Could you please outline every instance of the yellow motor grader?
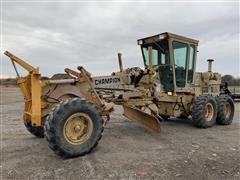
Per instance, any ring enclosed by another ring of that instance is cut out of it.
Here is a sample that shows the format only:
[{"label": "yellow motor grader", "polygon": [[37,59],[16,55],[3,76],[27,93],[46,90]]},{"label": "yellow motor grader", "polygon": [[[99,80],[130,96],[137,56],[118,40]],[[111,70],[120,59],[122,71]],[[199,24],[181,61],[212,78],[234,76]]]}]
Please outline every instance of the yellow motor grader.
[{"label": "yellow motor grader", "polygon": [[[134,67],[123,69],[121,54],[118,54],[119,67],[119,71],[113,73],[109,76],[105,76],[91,77],[91,74],[81,66],[77,67],[77,71],[66,68],[64,74],[57,74],[50,78],[45,77],[41,77],[39,69],[33,67],[24,61],[7,51],[5,53],[11,60],[16,71],[17,75],[17,82],[24,96],[25,105],[23,116],[24,123],[29,132],[38,137],[45,137],[53,151],[63,157],[72,157],[84,155],[90,152],[98,143],[101,138],[104,126],[109,120],[115,104],[123,106],[125,116],[130,120],[136,121],[151,132],[160,132],[160,121],[171,117],[191,119],[197,127],[206,128],[213,126],[215,123],[223,125],[227,125],[231,124],[234,114],[234,103],[230,96],[226,95],[220,95],[221,74],[212,71],[212,59],[208,60],[208,72],[195,72],[198,42],[199,41],[167,32],[137,40],[140,46],[143,58],[145,68]],[[28,71],[28,75],[22,78],[17,71],[16,63]]]}]

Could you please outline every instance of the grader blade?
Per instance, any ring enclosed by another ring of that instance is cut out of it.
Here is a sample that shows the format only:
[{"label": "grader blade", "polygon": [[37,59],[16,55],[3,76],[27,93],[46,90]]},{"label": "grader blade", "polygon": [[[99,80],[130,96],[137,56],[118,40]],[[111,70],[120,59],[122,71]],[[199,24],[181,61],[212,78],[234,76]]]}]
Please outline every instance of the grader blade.
[{"label": "grader blade", "polygon": [[142,126],[148,130],[155,133],[159,133],[160,131],[160,124],[157,118],[136,108],[131,107],[123,106],[124,110],[124,116],[125,116],[130,120],[138,122]]}]

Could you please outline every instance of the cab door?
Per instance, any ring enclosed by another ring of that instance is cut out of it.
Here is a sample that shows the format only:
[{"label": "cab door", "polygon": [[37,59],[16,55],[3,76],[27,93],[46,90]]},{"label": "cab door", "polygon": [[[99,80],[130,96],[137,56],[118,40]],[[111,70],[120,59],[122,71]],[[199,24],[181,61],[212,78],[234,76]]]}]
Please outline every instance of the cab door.
[{"label": "cab door", "polygon": [[195,47],[192,45],[182,42],[174,40],[172,42],[173,54],[174,70],[176,82],[176,88],[182,88],[186,87],[187,84],[191,84],[193,80],[194,67],[195,61]]},{"label": "cab door", "polygon": [[174,66],[176,81],[176,87],[185,87],[186,83],[186,75],[188,52],[188,44],[177,41],[173,41],[172,44],[173,48]]}]

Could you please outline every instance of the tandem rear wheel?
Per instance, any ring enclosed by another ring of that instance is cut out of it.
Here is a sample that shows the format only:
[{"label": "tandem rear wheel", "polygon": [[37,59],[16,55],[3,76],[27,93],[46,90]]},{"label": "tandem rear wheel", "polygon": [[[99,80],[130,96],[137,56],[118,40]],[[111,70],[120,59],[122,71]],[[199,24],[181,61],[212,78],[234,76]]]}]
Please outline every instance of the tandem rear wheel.
[{"label": "tandem rear wheel", "polygon": [[227,125],[231,124],[233,119],[234,113],[234,103],[231,97],[227,95],[221,95],[215,98],[210,95],[200,95],[200,97],[199,95],[193,104],[192,113],[192,115],[193,121],[196,127],[202,128],[206,128],[211,127],[215,124]]},{"label": "tandem rear wheel", "polygon": [[216,98],[217,100],[217,106],[218,110],[217,114],[217,118],[216,122],[221,125],[230,125],[232,122],[234,115],[234,102],[232,98],[228,95],[221,95]]},{"label": "tandem rear wheel", "polygon": [[217,111],[217,103],[215,99],[215,98],[210,95],[202,95],[198,96],[193,104],[192,113],[192,118],[194,123],[196,127],[202,128],[206,128],[211,127],[216,123]]}]

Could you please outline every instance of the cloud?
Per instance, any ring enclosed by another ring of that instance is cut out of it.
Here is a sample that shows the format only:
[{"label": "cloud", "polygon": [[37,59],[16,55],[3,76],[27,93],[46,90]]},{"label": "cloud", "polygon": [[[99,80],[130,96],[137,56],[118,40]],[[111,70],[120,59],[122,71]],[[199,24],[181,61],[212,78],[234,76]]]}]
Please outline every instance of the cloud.
[{"label": "cloud", "polygon": [[[238,2],[211,3],[207,2],[197,3],[167,3],[155,2],[149,3],[145,2],[139,3],[112,3],[108,2],[102,3],[91,2],[87,3],[70,3],[64,2],[39,3],[35,2],[23,3],[4,3],[3,5],[3,48],[12,52],[18,56],[23,58],[34,66],[39,66],[43,75],[51,76],[56,73],[63,72],[64,67],[69,67],[75,69],[77,65],[82,65],[94,75],[107,75],[118,69],[117,58],[117,53],[122,51],[124,67],[138,66],[143,67],[142,56],[139,48],[136,43],[136,40],[143,37],[167,31],[201,40],[200,41],[197,70],[205,71],[207,67],[206,59],[213,58],[216,60],[213,66],[215,70],[223,74],[232,74],[239,77],[239,17]],[[3,74],[9,75],[13,75],[14,72],[10,62],[4,57],[2,63]]]}]

